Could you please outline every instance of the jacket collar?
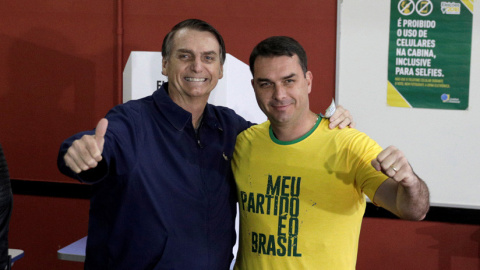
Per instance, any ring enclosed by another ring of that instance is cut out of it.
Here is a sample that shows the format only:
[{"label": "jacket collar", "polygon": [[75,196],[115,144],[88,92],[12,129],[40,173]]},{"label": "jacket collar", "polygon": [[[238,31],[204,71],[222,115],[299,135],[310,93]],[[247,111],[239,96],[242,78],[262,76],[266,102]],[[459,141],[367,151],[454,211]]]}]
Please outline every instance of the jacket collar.
[{"label": "jacket collar", "polygon": [[[152,95],[155,103],[160,111],[170,123],[174,127],[179,131],[184,129],[189,123],[191,126],[192,118],[191,113],[185,110],[179,106],[169,97],[168,92],[168,82],[165,82],[160,89],[156,90]],[[212,128],[218,128],[223,131],[223,129],[220,125],[217,117],[215,113],[214,106],[207,103],[203,115],[202,124],[206,124]]]}]

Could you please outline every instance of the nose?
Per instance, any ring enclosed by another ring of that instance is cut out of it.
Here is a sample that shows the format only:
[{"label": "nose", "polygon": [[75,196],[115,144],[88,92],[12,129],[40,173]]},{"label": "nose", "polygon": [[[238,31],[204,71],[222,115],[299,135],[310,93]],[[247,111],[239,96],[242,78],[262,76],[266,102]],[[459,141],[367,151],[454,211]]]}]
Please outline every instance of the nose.
[{"label": "nose", "polygon": [[201,59],[197,58],[195,58],[191,63],[190,67],[193,72],[197,73],[201,72],[202,68],[202,64]]},{"label": "nose", "polygon": [[285,98],[286,96],[286,87],[281,84],[276,84],[274,88],[273,95],[273,99],[277,100],[281,100]]}]

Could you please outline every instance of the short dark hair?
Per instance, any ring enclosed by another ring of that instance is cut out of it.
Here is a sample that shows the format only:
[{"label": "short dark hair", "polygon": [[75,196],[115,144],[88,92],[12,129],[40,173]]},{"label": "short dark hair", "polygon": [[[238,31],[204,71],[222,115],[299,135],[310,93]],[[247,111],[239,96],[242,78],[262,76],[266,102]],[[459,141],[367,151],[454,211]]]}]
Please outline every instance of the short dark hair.
[{"label": "short dark hair", "polygon": [[215,36],[219,44],[220,48],[220,61],[222,65],[224,64],[226,57],[225,43],[222,37],[218,31],[212,26],[206,22],[198,19],[187,19],[175,25],[171,30],[165,37],[163,41],[162,48],[162,56],[164,59],[168,59],[171,53],[173,45],[173,40],[175,33],[182,29],[187,28],[193,30],[210,32]]},{"label": "short dark hair", "polygon": [[285,56],[290,56],[297,55],[299,59],[299,63],[305,75],[308,70],[307,67],[307,58],[306,53],[303,47],[294,39],[290,37],[284,36],[272,36],[260,42],[253,50],[251,54],[249,60],[250,70],[253,76],[254,74],[254,65],[256,58],[260,56],[264,57]]}]

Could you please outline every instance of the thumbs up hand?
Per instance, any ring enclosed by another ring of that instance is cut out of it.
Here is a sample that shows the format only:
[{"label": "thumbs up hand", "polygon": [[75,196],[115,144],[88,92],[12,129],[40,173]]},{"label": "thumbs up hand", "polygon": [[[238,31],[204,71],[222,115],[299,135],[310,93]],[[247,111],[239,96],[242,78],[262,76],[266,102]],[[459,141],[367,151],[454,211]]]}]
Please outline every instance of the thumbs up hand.
[{"label": "thumbs up hand", "polygon": [[90,169],[95,168],[102,159],[103,148],[105,140],[104,138],[108,125],[108,121],[105,117],[98,122],[94,135],[84,135],[79,139],[74,141],[67,151],[64,157],[64,161],[69,168],[76,173],[79,173]]}]

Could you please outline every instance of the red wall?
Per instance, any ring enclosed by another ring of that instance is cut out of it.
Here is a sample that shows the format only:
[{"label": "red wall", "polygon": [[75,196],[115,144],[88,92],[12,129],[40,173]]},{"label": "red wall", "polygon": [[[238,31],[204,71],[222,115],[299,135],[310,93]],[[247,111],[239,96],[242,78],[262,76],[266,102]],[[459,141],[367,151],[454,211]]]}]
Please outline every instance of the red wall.
[{"label": "red wall", "polygon": [[56,158],[60,143],[67,137],[80,130],[93,128],[95,122],[107,112],[108,108],[117,103],[119,94],[116,90],[115,63],[115,5],[110,1],[81,1],[5,0],[0,5],[0,19],[0,141],[8,158],[9,167],[12,178],[17,179],[49,181],[67,181],[56,169]]},{"label": "red wall", "polygon": [[[282,0],[247,1],[169,0],[130,1],[58,0],[3,0],[0,6],[0,142],[3,146],[13,179],[55,182],[72,182],[56,170],[56,157],[59,145],[64,138],[78,131],[93,128],[98,120],[113,106],[121,101],[121,72],[131,50],[160,51],[162,38],[174,24],[184,19],[193,17],[203,19],[213,24],[224,36],[229,53],[246,62],[250,51],[257,42],[271,35],[289,35],[301,41],[309,55],[309,68],[314,74],[314,88],[311,97],[311,106],[317,113],[325,109],[334,95],[335,77],[336,19],[336,1]],[[480,226],[429,222],[409,222],[396,220],[366,218],[362,230],[358,263],[358,269],[480,269]],[[25,257],[15,264],[14,269],[83,269],[82,263],[59,261],[56,256],[57,250],[87,234],[88,200],[68,198],[68,195],[52,196],[15,194],[10,236],[10,247],[25,249]]]},{"label": "red wall", "polygon": [[52,270],[83,269],[83,263],[64,261],[57,259],[57,251],[71,243],[87,235],[89,200],[85,199],[74,199],[53,197],[24,195],[14,195],[14,207],[11,222],[10,220],[9,247],[25,250],[24,257],[14,263],[13,270],[30,270],[39,269]]},{"label": "red wall", "polygon": [[480,270],[480,225],[469,225],[439,222],[431,222],[427,221],[415,222],[394,219],[376,218],[364,218],[360,239],[357,269],[374,270],[392,269],[405,270],[424,270],[428,269],[445,270]]}]

